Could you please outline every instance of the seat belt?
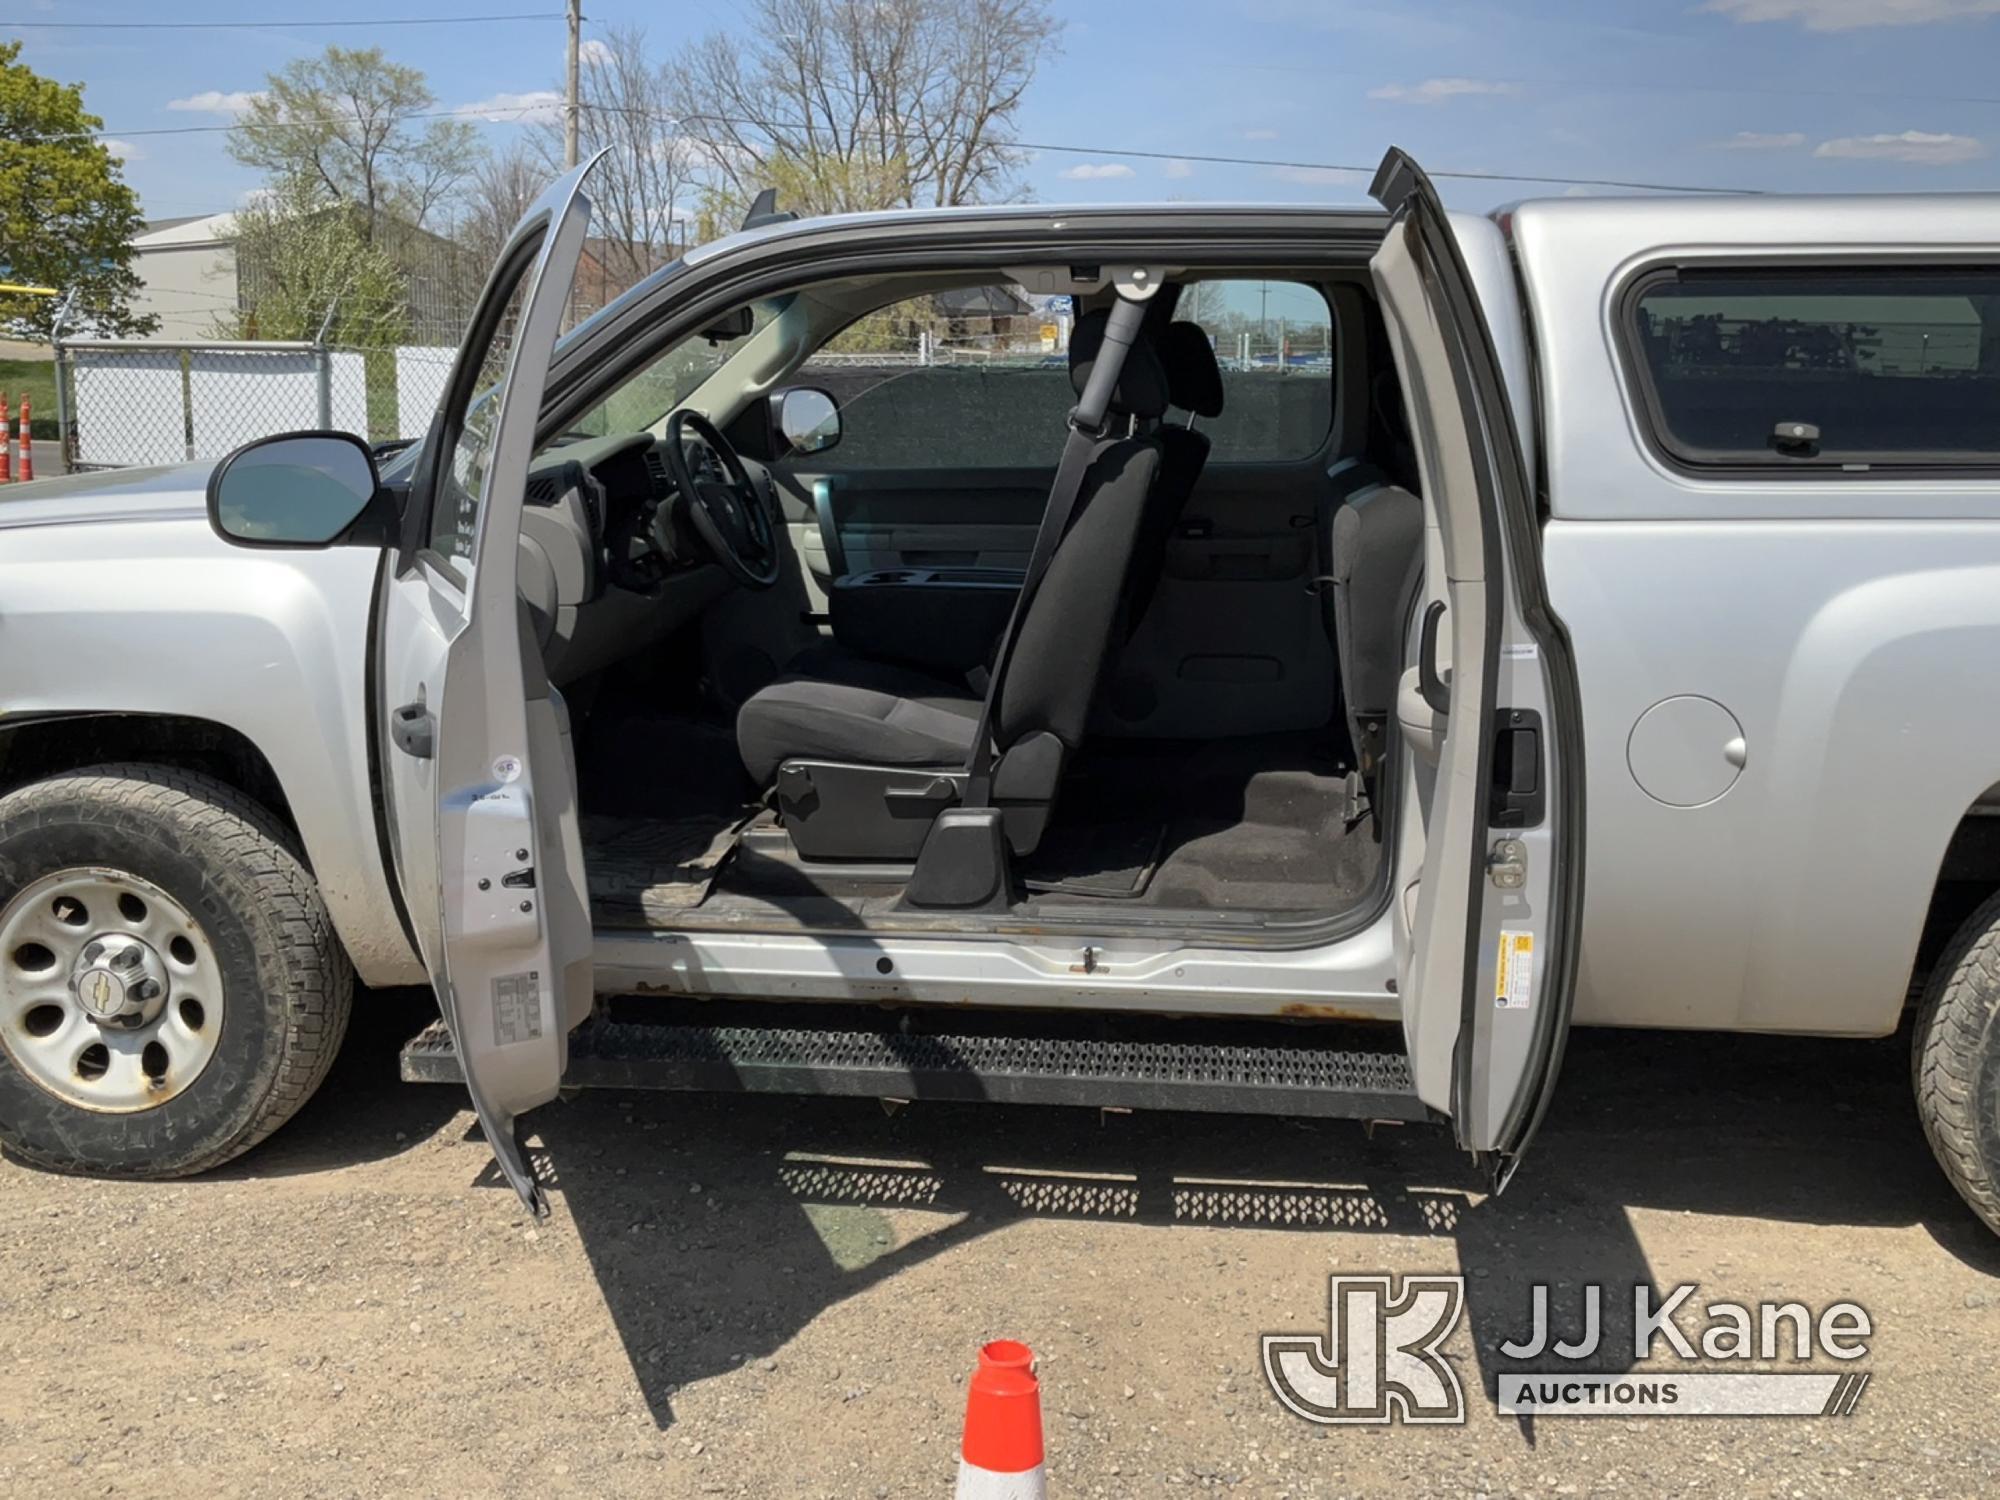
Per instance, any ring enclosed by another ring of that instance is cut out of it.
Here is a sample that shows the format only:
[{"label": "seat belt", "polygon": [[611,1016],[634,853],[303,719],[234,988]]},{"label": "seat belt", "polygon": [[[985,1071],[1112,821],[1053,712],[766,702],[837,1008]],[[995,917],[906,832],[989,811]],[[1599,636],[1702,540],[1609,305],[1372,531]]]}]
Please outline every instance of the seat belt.
[{"label": "seat belt", "polygon": [[1067,417],[1068,434],[1017,598],[994,657],[972,748],[966,763],[967,786],[961,805],[972,809],[990,806],[993,760],[993,722],[1017,634],[1070,523],[1086,474],[1108,434],[1105,417],[1128,353],[1139,335],[1146,311],[1145,304],[1120,297],[1111,309],[1103,342],[1081,396]]}]

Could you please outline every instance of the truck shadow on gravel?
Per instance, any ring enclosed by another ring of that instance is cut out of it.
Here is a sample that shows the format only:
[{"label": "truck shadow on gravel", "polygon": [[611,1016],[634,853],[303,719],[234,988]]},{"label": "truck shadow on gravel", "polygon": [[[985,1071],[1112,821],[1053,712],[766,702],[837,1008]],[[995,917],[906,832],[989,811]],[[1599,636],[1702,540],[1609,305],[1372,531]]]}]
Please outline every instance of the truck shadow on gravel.
[{"label": "truck shadow on gravel", "polygon": [[[1358,1271],[1464,1271],[1477,1376],[1489,1394],[1508,1363],[1494,1346],[1528,1328],[1531,1285],[1553,1283],[1556,1334],[1575,1336],[1580,1283],[1606,1287],[1602,1370],[1631,1347],[1629,1286],[1661,1288],[1635,1230],[1633,1213],[1678,1212],[1800,1225],[1923,1226],[1942,1248],[1973,1269],[2000,1278],[2000,1247],[1945,1183],[1921,1134],[1908,1081],[1908,1037],[1864,1042],[1588,1030],[1573,1035],[1552,1114],[1508,1194],[1495,1201],[1442,1129],[1199,1114],[1101,1114],[1091,1110],[919,1102],[891,1114],[871,1100],[590,1092],[531,1116],[531,1161],[574,1226],[655,1422],[668,1428],[679,1388],[770,1356],[829,1307],[993,1231],[1027,1219],[1398,1237],[1398,1247],[1365,1266],[1342,1249],[1342,1265]],[[466,1106],[459,1089],[401,1084],[398,1048],[436,1014],[427,994],[412,991],[366,996],[333,1076],[296,1121],[220,1177],[257,1178],[323,1172],[393,1158],[448,1129]],[[962,1217],[898,1244],[887,1211],[916,1208]],[[1781,1285],[1748,1290],[1821,1303],[1846,1294],[1839,1286]],[[498,1203],[507,1191],[489,1162],[476,1179]]]},{"label": "truck shadow on gravel", "polygon": [[[1660,1210],[1820,1225],[1924,1225],[1946,1251],[1986,1274],[2000,1275],[2000,1247],[1960,1203],[1933,1164],[1909,1096],[1906,1040],[1839,1042],[1648,1033],[1579,1033],[1572,1042],[1555,1110],[1513,1187],[1494,1201],[1442,1130],[1194,1114],[1117,1115],[1085,1110],[918,1103],[891,1114],[872,1101],[643,1094],[588,1094],[536,1117],[535,1166],[571,1215],[656,1423],[670,1427],[678,1388],[771,1355],[828,1307],[987,1233],[1026,1218],[1435,1238],[1439,1254],[1385,1253],[1380,1271],[1464,1270],[1478,1375],[1489,1394],[1506,1363],[1495,1346],[1526,1331],[1533,1283],[1558,1284],[1555,1329],[1573,1337],[1581,1315],[1572,1289],[1591,1281],[1605,1286],[1604,1354],[1589,1368],[1618,1369],[1631,1341],[1630,1286],[1655,1282],[1631,1213]],[[915,1207],[964,1217],[899,1246],[882,1211]],[[1756,1287],[1822,1304],[1845,1295],[1839,1287]]]}]

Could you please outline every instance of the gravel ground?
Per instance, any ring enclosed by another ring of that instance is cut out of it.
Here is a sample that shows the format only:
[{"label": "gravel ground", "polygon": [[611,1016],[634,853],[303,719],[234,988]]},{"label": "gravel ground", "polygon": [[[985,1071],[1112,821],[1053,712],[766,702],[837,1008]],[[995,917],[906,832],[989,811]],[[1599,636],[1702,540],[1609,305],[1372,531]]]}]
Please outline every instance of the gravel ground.
[{"label": "gravel ground", "polygon": [[[395,1047],[426,1018],[416,997],[375,995],[330,1085],[295,1123],[231,1172],[168,1186],[69,1181],[1,1163],[0,1494],[948,1496],[966,1373],[982,1339],[1015,1335],[1039,1351],[1054,1496],[1222,1490],[1240,1495],[1991,1495],[2000,1491],[1999,1245],[1964,1212],[1931,1162],[1909,1103],[1906,1045],[1596,1033],[1574,1039],[1557,1109],[1512,1189],[1490,1201],[1438,1131],[1208,1117],[824,1101],[601,1094],[550,1107],[533,1122],[556,1213],[532,1225],[501,1184],[456,1091],[396,1083]],[[1491,1400],[1498,1341],[1522,1332],[1533,1281],[1618,1288],[1699,1281],[1709,1297],[1860,1301],[1874,1318],[1866,1396],[1851,1418],[1789,1420],[1500,1418]],[[1328,1272],[1463,1270],[1470,1312],[1447,1347],[1470,1394],[1470,1423],[1454,1428],[1313,1428],[1279,1409],[1257,1368],[1260,1332],[1324,1329]]]}]

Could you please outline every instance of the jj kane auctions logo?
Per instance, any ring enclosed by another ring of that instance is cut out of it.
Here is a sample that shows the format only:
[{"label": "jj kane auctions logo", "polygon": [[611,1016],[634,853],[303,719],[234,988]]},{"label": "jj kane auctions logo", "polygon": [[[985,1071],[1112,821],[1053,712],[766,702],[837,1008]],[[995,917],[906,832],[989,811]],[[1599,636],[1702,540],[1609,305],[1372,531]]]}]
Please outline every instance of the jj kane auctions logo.
[{"label": "jj kane auctions logo", "polygon": [[[1529,1333],[1498,1345],[1510,1360],[1561,1360],[1551,1368],[1510,1371],[1498,1376],[1498,1407],[1501,1414],[1598,1415],[1847,1415],[1853,1412],[1870,1378],[1866,1372],[1680,1369],[1670,1362],[1807,1361],[1819,1355],[1847,1363],[1865,1357],[1873,1323],[1855,1302],[1833,1303],[1817,1314],[1800,1302],[1710,1303],[1700,1309],[1705,1321],[1695,1326],[1692,1283],[1659,1295],[1643,1283],[1632,1288],[1631,1362],[1670,1361],[1664,1368],[1607,1373],[1574,1367],[1605,1353],[1603,1287],[1582,1287],[1582,1335],[1571,1342],[1552,1337],[1548,1287],[1532,1287]],[[1457,1371],[1440,1351],[1464,1314],[1464,1277],[1440,1276],[1330,1276],[1327,1331],[1263,1335],[1262,1360],[1267,1382],[1285,1408],[1313,1423],[1464,1423],[1467,1409]]]}]

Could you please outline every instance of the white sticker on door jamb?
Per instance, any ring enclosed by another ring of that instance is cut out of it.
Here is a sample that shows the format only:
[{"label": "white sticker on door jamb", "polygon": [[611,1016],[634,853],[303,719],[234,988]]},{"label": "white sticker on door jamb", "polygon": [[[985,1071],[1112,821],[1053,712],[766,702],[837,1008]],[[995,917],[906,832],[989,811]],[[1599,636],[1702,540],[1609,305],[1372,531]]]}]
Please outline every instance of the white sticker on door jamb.
[{"label": "white sticker on door jamb", "polygon": [[538,971],[496,976],[492,982],[492,1000],[496,1047],[540,1039],[543,1034]]},{"label": "white sticker on door jamb", "polygon": [[1527,1009],[1531,1007],[1532,994],[1534,932],[1525,930],[1503,929],[1501,933],[1496,978],[1495,1004],[1500,1009]]}]

